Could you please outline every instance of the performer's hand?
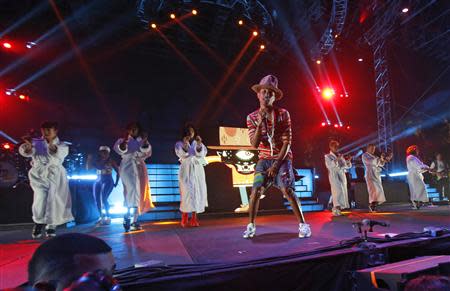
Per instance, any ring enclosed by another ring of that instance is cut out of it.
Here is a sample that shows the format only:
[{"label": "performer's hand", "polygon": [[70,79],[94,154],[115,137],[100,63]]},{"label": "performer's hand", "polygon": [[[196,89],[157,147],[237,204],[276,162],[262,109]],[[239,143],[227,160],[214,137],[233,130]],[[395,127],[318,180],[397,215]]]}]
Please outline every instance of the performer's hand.
[{"label": "performer's hand", "polygon": [[51,153],[56,153],[57,149],[57,146],[51,143],[52,144],[49,144],[48,148]]},{"label": "performer's hand", "polygon": [[255,125],[259,126],[261,125],[263,121],[266,117],[266,115],[267,113],[263,110],[260,109],[258,113],[257,120],[257,124]]},{"label": "performer's hand", "polygon": [[183,145],[184,147],[188,147],[189,146],[190,136],[185,136],[183,139]]},{"label": "performer's hand", "polygon": [[202,144],[202,138],[200,136],[196,136],[195,141],[196,139],[197,144],[200,145]]},{"label": "performer's hand", "polygon": [[278,164],[277,163],[273,164],[267,171],[267,174],[269,178],[272,178],[277,176],[279,169]]},{"label": "performer's hand", "polygon": [[145,145],[149,145],[148,138],[148,133],[144,132],[141,134],[141,136],[142,140]]},{"label": "performer's hand", "polygon": [[119,146],[121,149],[125,149],[128,143],[129,139],[129,135],[128,134],[122,138],[122,141]]}]

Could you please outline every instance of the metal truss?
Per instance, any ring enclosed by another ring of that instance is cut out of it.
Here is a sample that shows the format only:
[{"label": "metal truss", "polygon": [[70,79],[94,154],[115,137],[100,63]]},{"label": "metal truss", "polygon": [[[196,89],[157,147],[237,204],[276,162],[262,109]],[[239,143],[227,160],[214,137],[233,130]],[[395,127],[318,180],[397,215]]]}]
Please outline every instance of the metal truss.
[{"label": "metal truss", "polygon": [[321,37],[315,49],[313,49],[312,54],[313,58],[317,59],[321,58],[326,55],[331,51],[334,46],[335,42],[335,38],[341,34],[344,27],[346,16],[347,15],[348,1],[346,0],[334,0],[333,3],[330,19],[328,23],[327,27]]},{"label": "metal truss", "polygon": [[392,124],[392,102],[387,55],[387,41],[393,30],[399,14],[400,8],[400,1],[392,1],[391,3],[378,6],[371,7],[374,12],[374,21],[371,27],[367,29],[363,36],[363,41],[368,43],[372,49],[374,61],[375,84],[376,96],[377,121],[378,139],[378,145],[381,151],[385,152],[391,149],[391,144],[393,135]]},{"label": "metal truss", "polygon": [[388,66],[387,59],[387,49],[385,40],[380,40],[373,49],[375,78],[376,98],[377,119],[378,139],[378,145],[381,151],[386,152],[391,148],[391,140],[393,135],[392,124],[392,111],[391,113],[392,103]]},{"label": "metal truss", "polygon": [[433,0],[424,2],[424,1],[415,0],[412,4],[413,11],[418,11],[401,22],[404,27],[399,37],[407,46],[429,57],[437,60],[441,62],[450,63],[450,7],[443,5],[439,8],[439,1]]}]

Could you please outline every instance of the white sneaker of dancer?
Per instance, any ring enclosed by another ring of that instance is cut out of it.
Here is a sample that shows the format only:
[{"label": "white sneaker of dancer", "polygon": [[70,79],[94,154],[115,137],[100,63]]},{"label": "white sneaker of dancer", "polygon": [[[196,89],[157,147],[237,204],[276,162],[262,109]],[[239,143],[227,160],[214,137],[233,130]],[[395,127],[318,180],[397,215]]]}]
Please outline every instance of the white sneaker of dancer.
[{"label": "white sneaker of dancer", "polygon": [[254,223],[249,223],[247,226],[246,230],[243,235],[243,238],[247,239],[250,238],[254,237],[256,232],[256,228]]},{"label": "white sneaker of dancer", "polygon": [[299,226],[299,238],[307,238],[311,236],[312,234],[311,229],[309,224],[305,223],[300,223]]}]

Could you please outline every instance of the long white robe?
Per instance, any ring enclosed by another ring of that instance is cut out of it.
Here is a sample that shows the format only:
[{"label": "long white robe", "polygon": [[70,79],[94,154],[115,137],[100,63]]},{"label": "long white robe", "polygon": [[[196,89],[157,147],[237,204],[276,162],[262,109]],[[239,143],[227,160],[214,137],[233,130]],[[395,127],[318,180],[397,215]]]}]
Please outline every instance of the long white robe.
[{"label": "long white robe", "polygon": [[33,190],[32,218],[35,223],[56,226],[74,220],[71,209],[71,198],[66,170],[63,166],[64,159],[68,154],[69,148],[64,142],[60,142],[56,137],[52,142],[57,148],[56,153],[50,153],[48,147],[49,145],[45,139],[34,139],[32,143],[32,148],[31,153],[25,152],[25,143],[19,147],[19,152],[22,156],[27,157],[32,159],[32,167],[29,172],[30,185]]},{"label": "long white robe", "polygon": [[200,151],[197,151],[197,142],[194,140],[189,146],[187,152],[183,148],[183,142],[180,141],[175,144],[175,152],[178,157],[181,164],[178,176],[179,180],[180,196],[181,196],[180,211],[186,213],[192,212],[201,213],[205,211],[205,207],[208,207],[206,182],[205,175],[204,166],[206,162],[205,157],[207,153],[206,147],[202,144]]},{"label": "long white robe", "polygon": [[409,155],[406,160],[407,167],[408,171],[408,175],[407,177],[410,193],[410,197],[411,201],[415,201],[428,202],[429,200],[428,195],[426,190],[426,186],[424,182],[424,178],[422,173],[427,171],[430,168],[422,162],[419,158],[413,155]]},{"label": "long white robe", "polygon": [[119,138],[114,145],[114,149],[122,158],[119,168],[119,172],[124,188],[124,206],[128,208],[132,208],[136,207],[138,210],[138,214],[145,213],[154,207],[151,197],[151,193],[149,183],[149,179],[145,160],[151,156],[152,152],[151,145],[144,147],[141,137],[135,138],[130,137],[125,150],[121,150],[119,146],[123,141],[123,138]]},{"label": "long white robe", "polygon": [[365,178],[368,190],[369,196],[369,203],[376,202],[380,204],[384,203],[386,200],[382,184],[381,174],[382,168],[386,163],[380,158],[367,152],[362,155],[362,161],[364,165],[365,169]]},{"label": "long white robe", "polygon": [[343,209],[349,208],[347,185],[347,179],[345,174],[346,170],[350,169],[352,165],[350,161],[346,161],[343,157],[339,158],[333,153],[331,152],[324,156],[326,166],[328,170],[329,178],[331,189],[332,199],[334,208],[339,207]]}]

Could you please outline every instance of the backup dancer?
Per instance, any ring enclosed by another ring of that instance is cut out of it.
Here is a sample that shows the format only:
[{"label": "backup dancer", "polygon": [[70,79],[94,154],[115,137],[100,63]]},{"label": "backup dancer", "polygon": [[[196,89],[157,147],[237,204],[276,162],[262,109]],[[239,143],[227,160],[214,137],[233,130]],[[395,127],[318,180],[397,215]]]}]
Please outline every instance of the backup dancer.
[{"label": "backup dancer", "polygon": [[366,152],[362,155],[362,159],[365,169],[365,178],[368,190],[369,198],[369,208],[370,212],[375,212],[377,206],[385,202],[386,200],[384,192],[382,185],[381,172],[384,165],[392,159],[392,153],[388,154],[382,153],[380,157],[375,156],[376,145],[370,143],[367,147]]},{"label": "backup dancer", "polygon": [[124,227],[125,231],[142,229],[140,225],[137,221],[139,215],[146,212],[154,207],[152,203],[147,168],[144,161],[152,155],[152,149],[146,134],[142,132],[141,126],[137,123],[130,123],[126,128],[126,133],[124,137],[117,140],[113,148],[122,158],[119,168],[119,172],[124,188],[124,204],[127,209],[127,213],[124,217]]},{"label": "backup dancer", "polygon": [[410,192],[410,198],[414,209],[419,209],[424,202],[428,202],[429,200],[424,179],[423,173],[432,170],[428,166],[423,163],[418,157],[419,153],[419,149],[417,145],[412,145],[407,148],[406,153],[407,156],[406,161],[408,172],[407,178]]},{"label": "backup dancer", "polygon": [[[110,156],[110,148],[107,146],[100,146],[97,157],[93,160],[92,156],[88,156],[87,164],[87,168],[90,169],[95,168],[97,171],[98,177],[97,181],[93,184],[93,191],[99,213],[100,217],[98,224],[107,225],[111,223],[109,212],[110,206],[108,202],[109,195],[110,195],[114,187],[117,186],[119,177],[119,168],[117,164]],[[116,178],[114,183],[112,175],[113,168],[116,172]]]},{"label": "backup dancer", "polygon": [[34,222],[32,237],[36,239],[43,236],[44,226],[46,236],[51,237],[56,236],[56,226],[69,222],[74,219],[71,212],[71,199],[66,170],[63,166],[63,162],[69,151],[69,147],[58,138],[58,124],[55,122],[48,121],[41,124],[41,128],[42,138],[38,138],[24,137],[24,142],[19,148],[19,153],[23,156],[32,159],[32,167],[29,172],[30,185],[33,190],[32,218]]},{"label": "backup dancer", "polygon": [[207,153],[207,148],[202,142],[201,137],[197,135],[193,125],[188,124],[183,128],[182,140],[177,142],[175,145],[175,152],[178,157],[181,164],[178,176],[179,180],[179,185],[181,197],[180,210],[182,214],[181,224],[182,228],[188,225],[188,217],[189,213],[192,213],[189,225],[191,226],[198,227],[199,225],[197,214],[203,212],[208,205],[207,198],[207,190],[205,176],[204,166],[206,163],[205,157]]},{"label": "backup dancer", "polygon": [[351,157],[345,158],[342,154],[338,154],[339,143],[335,140],[331,140],[329,144],[330,152],[324,156],[326,165],[328,172],[329,180],[331,188],[331,198],[333,206],[332,210],[333,216],[342,216],[341,210],[344,209],[350,208],[348,200],[348,193],[347,184],[346,171],[352,167],[351,161]]},{"label": "backup dancer", "polygon": [[295,187],[295,179],[292,164],[292,152],[290,148],[292,136],[290,115],[288,111],[284,109],[274,107],[273,103],[277,100],[281,99],[283,95],[282,91],[278,87],[278,81],[275,76],[269,75],[261,80],[259,84],[252,86],[252,90],[256,93],[259,101],[260,108],[247,116],[247,126],[249,130],[249,136],[252,146],[258,149],[259,153],[259,160],[255,168],[255,172],[249,208],[249,223],[243,235],[244,238],[252,238],[256,233],[255,221],[259,205],[260,195],[273,184],[280,189],[283,194],[289,201],[299,223],[299,238],[311,237],[311,232],[310,225],[306,223],[302,213],[299,200],[294,191]]}]

